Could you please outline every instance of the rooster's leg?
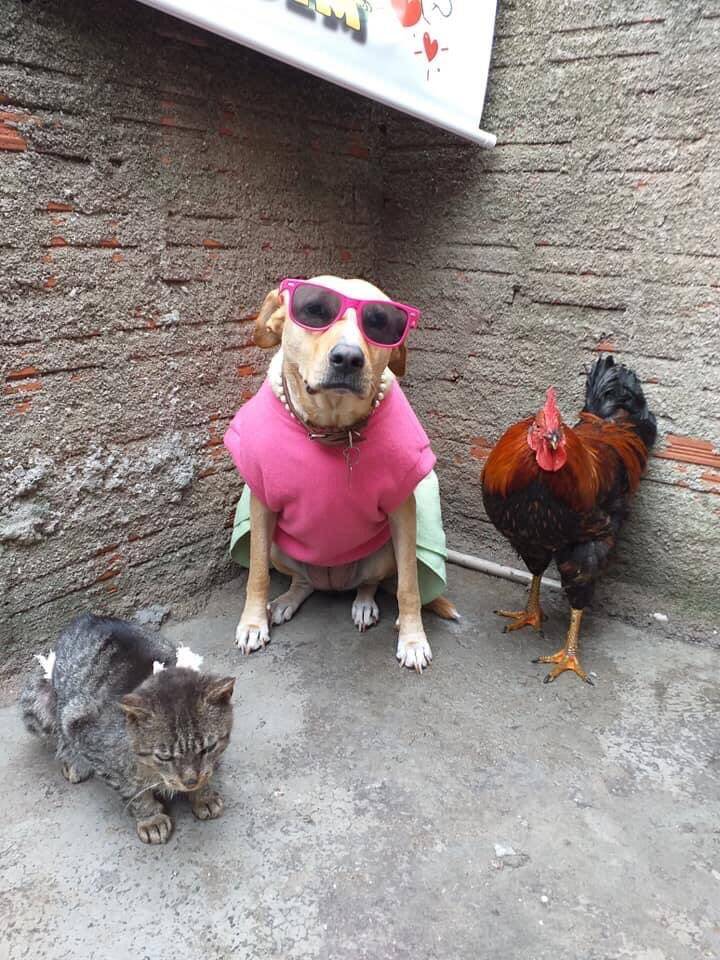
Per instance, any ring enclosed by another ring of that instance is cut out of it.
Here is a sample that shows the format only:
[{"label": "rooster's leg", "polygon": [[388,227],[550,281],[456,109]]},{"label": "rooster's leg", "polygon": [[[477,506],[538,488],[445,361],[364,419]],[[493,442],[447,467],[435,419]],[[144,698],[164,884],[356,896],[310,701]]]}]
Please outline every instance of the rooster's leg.
[{"label": "rooster's leg", "polygon": [[495,614],[515,621],[505,626],[503,632],[511,632],[531,625],[535,630],[540,631],[544,615],[539,602],[541,580],[541,576],[533,576],[526,609],[522,611],[495,610]]},{"label": "rooster's leg", "polygon": [[565,646],[552,655],[539,657],[532,662],[539,663],[553,663],[553,667],[544,679],[545,684],[551,682],[562,673],[569,670],[574,672],[583,680],[592,685],[593,681],[581,667],[578,655],[580,627],[583,615],[583,609],[571,609],[571,618],[566,640]]}]

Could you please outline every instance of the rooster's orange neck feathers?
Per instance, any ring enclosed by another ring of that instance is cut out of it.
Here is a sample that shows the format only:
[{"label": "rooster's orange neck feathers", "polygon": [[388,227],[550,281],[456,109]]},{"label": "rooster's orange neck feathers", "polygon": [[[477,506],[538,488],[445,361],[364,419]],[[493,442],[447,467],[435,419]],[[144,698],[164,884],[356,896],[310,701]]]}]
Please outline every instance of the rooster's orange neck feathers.
[{"label": "rooster's orange neck feathers", "polygon": [[[536,417],[527,418],[511,426],[500,439],[489,456],[483,473],[483,485],[488,492],[506,496],[523,489],[539,479],[556,497],[573,509],[583,512],[591,510],[596,503],[599,493],[613,480],[618,460],[624,465],[630,493],[636,489],[647,460],[647,448],[627,423],[607,421],[586,412],[580,413],[580,421],[573,429],[562,423],[551,387],[545,406]],[[544,468],[533,444],[537,440],[546,443],[551,454],[563,451],[564,459],[559,467],[552,469]],[[560,439],[556,450],[552,452],[548,439],[541,439],[558,427]],[[546,429],[545,414],[550,414],[551,430]]]},{"label": "rooster's orange neck feathers", "polygon": [[531,417],[512,425],[498,442],[488,458],[484,471],[483,484],[489,492],[505,496],[525,488],[538,479],[543,481],[558,498],[577,510],[584,511],[591,509],[599,490],[599,478],[595,453],[578,438],[572,429],[562,424],[564,463],[556,470],[543,470],[529,441],[529,436],[536,424],[536,417]]}]

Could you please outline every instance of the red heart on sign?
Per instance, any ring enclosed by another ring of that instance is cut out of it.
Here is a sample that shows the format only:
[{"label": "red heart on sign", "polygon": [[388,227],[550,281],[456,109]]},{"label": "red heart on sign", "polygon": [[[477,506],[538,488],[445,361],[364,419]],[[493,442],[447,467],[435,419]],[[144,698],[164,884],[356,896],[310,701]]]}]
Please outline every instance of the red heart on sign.
[{"label": "red heart on sign", "polygon": [[422,12],[421,0],[392,0],[392,6],[404,27],[411,27],[417,24],[421,16]]},{"label": "red heart on sign", "polygon": [[423,40],[424,48],[428,61],[432,61],[438,53],[438,41],[431,38],[427,31],[423,36]]}]

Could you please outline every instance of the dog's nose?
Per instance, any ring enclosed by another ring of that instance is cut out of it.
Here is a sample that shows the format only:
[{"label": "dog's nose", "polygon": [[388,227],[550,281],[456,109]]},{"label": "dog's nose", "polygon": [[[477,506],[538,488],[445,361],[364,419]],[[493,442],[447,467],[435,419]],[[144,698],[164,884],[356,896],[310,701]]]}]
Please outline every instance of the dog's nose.
[{"label": "dog's nose", "polygon": [[362,349],[356,345],[339,343],[334,346],[329,354],[329,360],[332,367],[339,373],[350,373],[358,371],[364,366],[365,358]]}]

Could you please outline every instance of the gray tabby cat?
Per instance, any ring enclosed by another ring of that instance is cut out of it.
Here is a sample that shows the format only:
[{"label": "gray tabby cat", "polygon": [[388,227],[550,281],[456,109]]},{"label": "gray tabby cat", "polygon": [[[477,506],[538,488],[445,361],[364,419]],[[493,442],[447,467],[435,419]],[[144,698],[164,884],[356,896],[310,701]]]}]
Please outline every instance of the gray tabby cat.
[{"label": "gray tabby cat", "polygon": [[194,816],[204,820],[221,816],[224,801],[208,786],[216,764],[228,744],[231,731],[234,677],[222,678],[176,665],[177,647],[158,636],[150,637],[128,622],[86,614],[73,621],[58,637],[54,663],[41,659],[47,674],[31,678],[21,696],[23,719],[28,730],[53,742],[66,779],[75,784],[95,774],[118,791],[135,817],[139,839],[148,844],[166,843],[172,831],[172,822],[159,798],[179,792],[188,794]]}]

